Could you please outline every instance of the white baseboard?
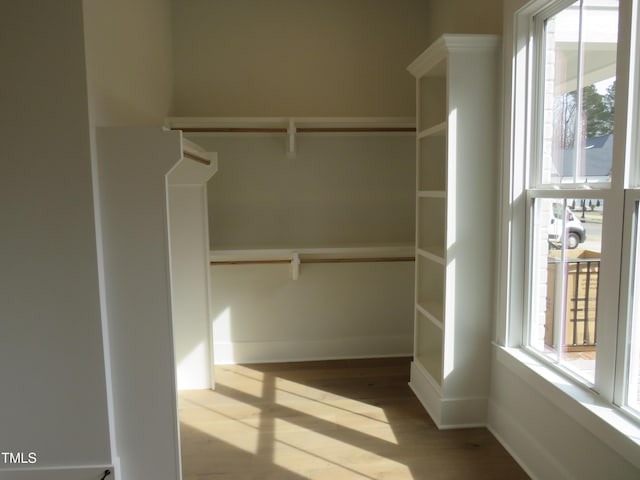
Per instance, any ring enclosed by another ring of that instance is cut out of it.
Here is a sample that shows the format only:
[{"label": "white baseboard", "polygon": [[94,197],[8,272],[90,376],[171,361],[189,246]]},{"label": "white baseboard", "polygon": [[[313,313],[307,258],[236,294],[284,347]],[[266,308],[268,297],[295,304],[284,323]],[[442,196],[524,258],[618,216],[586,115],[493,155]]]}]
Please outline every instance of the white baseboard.
[{"label": "white baseboard", "polygon": [[383,337],[363,337],[341,338],[325,340],[315,340],[264,342],[214,342],[214,364],[219,365],[245,363],[260,363],[302,361],[406,356],[412,356],[413,340],[411,336],[385,336]]},{"label": "white baseboard", "polygon": [[76,480],[101,479],[106,469],[112,473],[107,476],[105,480],[115,480],[113,466],[102,465],[104,466],[96,466],[46,467],[36,467],[26,466],[22,468],[8,468],[6,469],[0,468],[0,478],[3,480]]},{"label": "white baseboard", "polygon": [[450,429],[480,427],[486,426],[488,398],[484,397],[444,398],[439,389],[417,364],[413,362],[411,368],[411,379],[409,385],[436,424],[439,429]]},{"label": "white baseboard", "polygon": [[493,401],[489,401],[487,427],[532,480],[544,480],[549,479],[568,480],[573,478],[548,452],[543,446],[520,425],[510,414]]}]

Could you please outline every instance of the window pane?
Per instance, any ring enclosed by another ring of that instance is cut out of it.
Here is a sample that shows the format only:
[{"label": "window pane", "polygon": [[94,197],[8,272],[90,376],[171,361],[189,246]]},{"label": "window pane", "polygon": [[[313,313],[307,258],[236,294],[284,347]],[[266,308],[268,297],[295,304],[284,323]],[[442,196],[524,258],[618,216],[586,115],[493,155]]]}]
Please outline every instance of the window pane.
[{"label": "window pane", "polygon": [[[640,415],[640,229],[636,228],[635,237],[635,254],[634,271],[633,304],[631,324],[631,331],[628,372],[627,395],[627,406],[633,409]],[[638,217],[638,205],[636,205],[636,220]]]},{"label": "window pane", "polygon": [[587,182],[609,182],[612,164],[613,120],[615,108],[615,94],[618,6],[617,0],[581,0],[546,20],[544,34],[544,71],[542,145],[542,163],[537,183],[544,184],[579,184]]},{"label": "window pane", "polygon": [[538,199],[534,202],[532,234],[533,244],[532,252],[531,317],[528,344],[551,360],[560,364],[593,383],[595,378],[596,344],[596,314],[598,298],[598,283],[600,264],[603,201],[594,199]]}]

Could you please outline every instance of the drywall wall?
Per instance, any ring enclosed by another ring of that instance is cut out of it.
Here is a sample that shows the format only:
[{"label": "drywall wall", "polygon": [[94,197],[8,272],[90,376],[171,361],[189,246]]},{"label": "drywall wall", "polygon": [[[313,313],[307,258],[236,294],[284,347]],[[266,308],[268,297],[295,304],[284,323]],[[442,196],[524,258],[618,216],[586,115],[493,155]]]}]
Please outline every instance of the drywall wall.
[{"label": "drywall wall", "polygon": [[[610,477],[622,480],[631,480],[640,478],[640,470],[616,451],[607,441],[600,438],[575,420],[556,404],[501,362],[494,358],[492,367],[493,375],[492,390],[489,411],[489,425],[491,429],[533,478],[583,479],[594,480]],[[576,402],[575,409],[580,408]]]},{"label": "drywall wall", "polygon": [[289,159],[285,154],[285,136],[259,136],[243,135],[232,137],[192,137],[205,149],[219,153],[219,171],[208,184],[210,240],[213,249],[262,248],[294,248],[328,246],[398,244],[413,244],[415,224],[415,141],[411,135],[393,136],[334,136],[308,134],[297,136],[297,156]]},{"label": "drywall wall", "polygon": [[171,0],[84,0],[84,13],[86,44],[87,70],[91,115],[95,126],[125,125],[130,126],[161,126],[169,111],[172,93],[173,75],[171,28]]},{"label": "drywall wall", "polygon": [[293,281],[289,265],[215,265],[211,267],[212,297],[212,312],[215,364],[251,362],[285,361],[411,355],[413,347],[413,301],[414,283],[413,262],[388,263],[320,264],[301,264],[299,279]]},{"label": "drywall wall", "polygon": [[104,275],[105,302],[108,319],[109,362],[112,382],[116,453],[119,457],[122,479],[180,478],[180,463],[172,327],[170,270],[167,217],[167,194],[166,175],[182,156],[180,133],[154,128],[105,127],[97,129],[96,136]]},{"label": "drywall wall", "polygon": [[[1,114],[0,119],[0,225],[0,365],[3,387],[0,396],[0,445],[3,452],[36,453],[36,463],[18,466],[38,469],[42,475],[53,468],[105,465],[111,462],[102,339],[93,205],[82,10],[81,0],[40,1],[25,0],[18,2],[3,2],[0,18],[0,64],[2,68],[0,95]],[[0,459],[0,478],[10,479],[13,475],[2,470],[10,466]]]},{"label": "drywall wall", "polygon": [[473,0],[427,0],[428,7],[424,25],[425,30],[428,34],[428,43],[432,42],[445,33],[476,34],[502,34],[502,12],[503,0],[485,0],[481,1]]},{"label": "drywall wall", "polygon": [[414,82],[405,67],[428,46],[427,5],[426,0],[335,0],[311,1],[285,0],[178,0],[173,2],[173,18],[175,85],[172,116],[413,116],[415,111]]}]

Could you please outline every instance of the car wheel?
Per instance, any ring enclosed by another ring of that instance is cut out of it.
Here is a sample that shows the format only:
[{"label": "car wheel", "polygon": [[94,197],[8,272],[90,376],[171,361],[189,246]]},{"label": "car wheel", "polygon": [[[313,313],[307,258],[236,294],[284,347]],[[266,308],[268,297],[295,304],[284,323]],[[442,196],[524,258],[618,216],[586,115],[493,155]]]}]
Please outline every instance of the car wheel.
[{"label": "car wheel", "polygon": [[570,233],[568,234],[567,243],[567,247],[570,249],[576,249],[580,242],[580,238],[578,234],[574,233]]}]

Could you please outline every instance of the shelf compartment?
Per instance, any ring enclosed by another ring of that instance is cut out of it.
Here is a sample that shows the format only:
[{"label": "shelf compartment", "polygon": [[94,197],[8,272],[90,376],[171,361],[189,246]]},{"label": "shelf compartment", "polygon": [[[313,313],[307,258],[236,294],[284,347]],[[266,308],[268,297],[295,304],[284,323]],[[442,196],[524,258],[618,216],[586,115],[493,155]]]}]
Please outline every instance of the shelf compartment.
[{"label": "shelf compartment", "polygon": [[419,110],[420,114],[418,128],[421,130],[425,130],[445,121],[447,117],[447,93],[446,70],[446,61],[443,60],[426,75],[422,77],[418,80],[419,86],[419,95],[420,101]]},{"label": "shelf compartment", "polygon": [[442,329],[419,311],[416,311],[416,351],[415,358],[438,385],[442,386],[443,358],[443,334]]},{"label": "shelf compartment", "polygon": [[417,272],[416,277],[416,303],[437,322],[443,325],[444,313],[443,303],[444,295],[445,273],[445,267],[441,264],[423,256],[418,256],[416,259]]},{"label": "shelf compartment", "polygon": [[445,249],[446,208],[446,199],[443,197],[425,197],[419,196],[418,201],[418,225],[417,248],[437,254],[444,253]]},{"label": "shelf compartment", "polygon": [[418,140],[418,146],[419,150],[418,157],[418,189],[422,191],[428,190],[446,191],[447,169],[447,140],[446,135],[435,135],[433,136],[426,136]]}]

